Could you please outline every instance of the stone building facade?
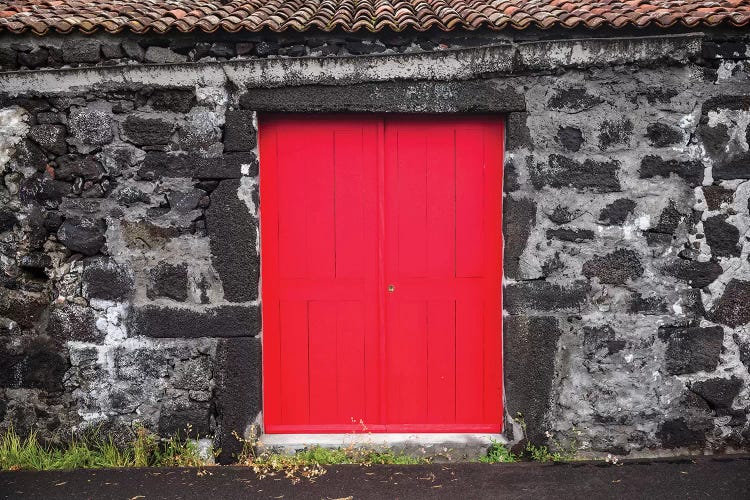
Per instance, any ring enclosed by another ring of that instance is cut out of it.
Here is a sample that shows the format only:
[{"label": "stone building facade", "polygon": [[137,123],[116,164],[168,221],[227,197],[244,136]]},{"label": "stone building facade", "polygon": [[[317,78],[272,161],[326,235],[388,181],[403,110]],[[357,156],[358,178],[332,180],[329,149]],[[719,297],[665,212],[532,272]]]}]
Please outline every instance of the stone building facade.
[{"label": "stone building facade", "polygon": [[136,421],[165,436],[191,425],[196,434],[213,437],[229,462],[239,443],[231,436],[262,425],[259,215],[257,114],[274,112],[483,113],[504,116],[506,125],[503,209],[505,435],[519,441],[524,423],[528,439],[541,444],[549,431],[560,440],[576,439],[581,452],[633,455],[684,451],[718,453],[747,449],[750,436],[750,37],[745,30],[723,26],[703,28],[509,30],[352,33],[54,34],[0,34],[0,429],[36,430],[52,440],[91,426],[126,434]]}]

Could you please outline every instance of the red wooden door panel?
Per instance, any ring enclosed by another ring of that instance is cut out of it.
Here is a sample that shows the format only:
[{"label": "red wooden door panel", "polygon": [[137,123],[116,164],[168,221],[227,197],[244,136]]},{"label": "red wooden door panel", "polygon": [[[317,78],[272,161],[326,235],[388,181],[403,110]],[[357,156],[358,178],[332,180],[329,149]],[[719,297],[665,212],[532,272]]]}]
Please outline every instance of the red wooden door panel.
[{"label": "red wooden door panel", "polygon": [[356,116],[262,117],[260,124],[264,416],[265,432],[499,432],[502,424],[501,373],[501,203],[502,123],[498,119],[445,117],[387,118]]},{"label": "red wooden door panel", "polygon": [[385,421],[389,430],[415,431],[496,432],[501,429],[501,308],[500,304],[501,266],[501,185],[502,131],[499,121],[471,118],[410,118],[386,120],[385,135],[385,278],[388,288],[385,304],[387,323],[385,331]]},{"label": "red wooden door panel", "polygon": [[263,321],[264,325],[263,348],[264,414],[266,432],[339,432],[360,429],[357,422],[377,420],[379,413],[379,345],[377,292],[378,122],[374,119],[332,117],[311,119],[267,117],[261,120],[260,150],[262,158],[261,187]]}]

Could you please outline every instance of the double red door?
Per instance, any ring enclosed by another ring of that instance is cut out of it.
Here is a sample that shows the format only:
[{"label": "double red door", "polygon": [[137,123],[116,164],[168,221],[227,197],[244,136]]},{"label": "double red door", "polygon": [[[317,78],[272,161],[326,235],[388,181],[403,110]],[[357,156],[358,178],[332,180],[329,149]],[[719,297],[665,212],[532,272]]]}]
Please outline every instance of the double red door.
[{"label": "double red door", "polygon": [[497,118],[465,117],[382,117],[370,115],[288,116],[261,116],[260,123],[264,424],[267,433],[406,432],[500,432],[502,424],[501,265],[501,198],[503,123]]}]

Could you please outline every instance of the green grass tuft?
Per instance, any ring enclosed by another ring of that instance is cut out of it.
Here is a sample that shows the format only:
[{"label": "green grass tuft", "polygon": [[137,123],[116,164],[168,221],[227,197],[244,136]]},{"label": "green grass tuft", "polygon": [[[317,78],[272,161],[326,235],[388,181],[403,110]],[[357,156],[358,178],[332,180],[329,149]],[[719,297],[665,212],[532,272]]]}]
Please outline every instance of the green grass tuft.
[{"label": "green grass tuft", "polygon": [[110,468],[164,466],[198,466],[207,465],[201,458],[193,441],[176,436],[161,442],[144,428],[138,428],[134,440],[124,446],[118,446],[111,437],[105,438],[93,434],[79,438],[73,438],[63,446],[50,446],[39,442],[37,434],[33,430],[24,440],[11,428],[0,439],[0,470],[63,470],[85,468]]}]

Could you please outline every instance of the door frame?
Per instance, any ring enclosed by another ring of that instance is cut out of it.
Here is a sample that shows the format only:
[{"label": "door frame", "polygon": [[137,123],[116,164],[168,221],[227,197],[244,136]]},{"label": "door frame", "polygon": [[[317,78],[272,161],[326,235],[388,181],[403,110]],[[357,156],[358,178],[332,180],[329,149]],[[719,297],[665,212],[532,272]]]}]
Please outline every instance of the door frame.
[{"label": "door frame", "polygon": [[[385,433],[394,435],[398,433],[421,434],[503,434],[505,427],[504,403],[503,348],[502,309],[503,251],[504,245],[502,228],[503,180],[506,127],[505,115],[460,113],[384,113],[380,112],[328,113],[290,113],[268,112],[257,116],[260,203],[258,207],[259,226],[261,281],[260,290],[261,316],[264,309],[264,291],[270,283],[265,283],[263,269],[266,256],[278,249],[278,241],[269,243],[263,239],[263,198],[268,199],[275,187],[263,182],[264,163],[260,152],[263,130],[263,122],[268,120],[293,118],[297,120],[322,121],[328,119],[343,119],[371,120],[377,123],[377,167],[378,171],[377,202],[378,240],[384,243],[386,235],[385,186],[386,181],[385,150],[385,129],[387,121],[427,120],[430,116],[463,118],[474,123],[482,122],[497,124],[499,129],[501,152],[498,182],[495,188],[499,197],[500,210],[497,235],[500,261],[496,264],[500,270],[500,281],[496,288],[500,290],[497,307],[500,314],[500,326],[498,332],[501,394],[500,401],[500,424],[473,425],[463,430],[457,424],[353,424],[350,429],[342,429],[340,425],[306,425],[304,431],[297,430],[297,425],[274,425],[273,435],[331,434],[336,435],[347,435],[351,433]],[[386,370],[383,369],[386,337],[386,281],[385,244],[378,244],[377,300],[380,347],[380,403],[385,402],[386,382]],[[267,350],[264,346],[265,336],[261,334],[261,382],[262,386],[260,423],[262,433],[266,434],[266,402],[267,388],[265,372]]]}]

